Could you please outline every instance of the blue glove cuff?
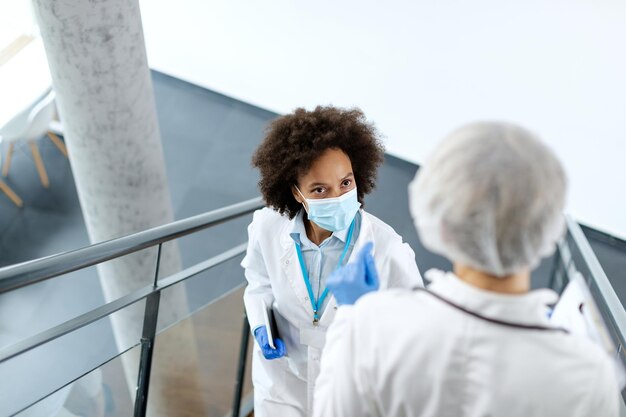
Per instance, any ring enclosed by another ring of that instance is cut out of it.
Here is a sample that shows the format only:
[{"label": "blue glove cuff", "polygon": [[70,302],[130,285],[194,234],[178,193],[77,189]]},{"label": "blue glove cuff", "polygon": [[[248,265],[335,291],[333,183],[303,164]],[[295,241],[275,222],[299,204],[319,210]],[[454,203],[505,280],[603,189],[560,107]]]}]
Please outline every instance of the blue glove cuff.
[{"label": "blue glove cuff", "polygon": [[269,360],[276,359],[285,356],[286,352],[284,343],[281,339],[277,338],[275,340],[276,349],[269,346],[269,342],[268,337],[266,326],[260,326],[254,329],[253,333],[262,352],[265,358]]}]

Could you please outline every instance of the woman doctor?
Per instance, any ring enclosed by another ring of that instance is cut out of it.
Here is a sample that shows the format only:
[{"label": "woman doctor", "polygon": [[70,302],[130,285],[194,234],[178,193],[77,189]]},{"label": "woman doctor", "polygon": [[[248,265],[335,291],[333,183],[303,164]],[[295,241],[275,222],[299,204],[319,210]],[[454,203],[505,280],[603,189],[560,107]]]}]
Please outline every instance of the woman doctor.
[{"label": "woman doctor", "polygon": [[411,212],[424,245],[454,262],[454,272],[430,271],[425,274],[432,281],[427,290],[372,292],[355,302],[354,284],[375,281],[376,267],[367,254],[336,272],[327,280],[341,306],[329,331],[315,394],[315,414],[320,417],[431,417],[448,416],[535,417],[617,417],[619,391],[610,356],[590,340],[574,336],[552,325],[546,315],[547,305],[556,302],[557,294],[548,289],[530,290],[530,273],[542,257],[551,254],[564,229],[563,212],[566,188],[566,176],[556,156],[531,133],[516,125],[498,122],[473,123],[452,133],[423,165],[410,189]]},{"label": "woman doctor", "polygon": [[[422,284],[412,250],[391,227],[361,208],[364,196],[374,188],[377,167],[382,163],[384,152],[375,130],[359,109],[345,110],[333,107],[318,107],[312,111],[297,109],[294,113],[278,118],[270,125],[265,138],[253,156],[253,165],[261,171],[260,188],[268,207],[256,212],[248,229],[249,237],[247,253],[242,263],[248,283],[244,300],[251,328],[257,342],[254,349],[252,377],[255,396],[255,415],[259,417],[311,416],[314,382],[319,372],[319,362],[327,328],[332,321],[337,307],[333,296],[326,287],[326,279],[337,267],[345,264],[357,254],[365,242],[373,242],[373,257],[382,276],[381,288],[394,287],[410,288]],[[273,307],[279,337],[274,348],[270,347],[264,316],[264,305]]]}]

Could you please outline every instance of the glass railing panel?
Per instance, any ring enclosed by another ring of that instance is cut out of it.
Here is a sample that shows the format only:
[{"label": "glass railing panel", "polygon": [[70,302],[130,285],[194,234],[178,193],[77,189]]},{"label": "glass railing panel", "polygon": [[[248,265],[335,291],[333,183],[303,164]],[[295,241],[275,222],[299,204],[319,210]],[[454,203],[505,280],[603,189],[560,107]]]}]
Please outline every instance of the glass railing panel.
[{"label": "glass railing panel", "polygon": [[[73,331],[25,352],[12,357],[0,363],[0,416],[11,415],[36,402],[53,392],[137,345],[140,341],[145,300],[141,300],[111,315],[97,320],[77,330]],[[134,350],[124,355],[129,359],[125,359],[125,369],[128,375],[135,375],[128,380],[136,385],[136,373],[139,365],[137,352]],[[33,340],[26,339],[17,345],[13,345],[0,351],[1,358],[14,351],[15,347]]]},{"label": "glass railing panel", "polygon": [[[140,349],[131,349],[140,343],[146,311],[159,297],[151,294],[147,301],[143,298],[151,292],[158,264],[159,285],[172,285],[163,292],[159,312],[158,330],[163,333],[174,327],[186,329],[191,338],[183,346],[192,346],[195,336],[191,319],[184,319],[240,287],[244,281],[242,270],[239,266],[245,244],[226,256],[234,259],[216,267],[212,271],[200,273],[203,267],[210,267],[211,262],[196,269],[197,276],[186,282],[176,282],[186,275],[178,271],[191,263],[177,241],[153,247],[90,267],[0,295],[0,415],[10,415],[47,398],[38,404],[51,403],[67,397],[68,390],[73,391],[73,381],[130,349],[122,362],[127,386],[135,390]],[[252,219],[247,217],[216,226],[207,245],[208,231],[195,235],[184,244],[203,249],[193,252],[194,261],[204,261],[212,256],[221,254],[225,246],[239,244],[246,241],[246,226]],[[241,337],[241,304],[234,333]],[[23,306],[31,307],[38,314],[27,314]],[[50,267],[45,263],[36,266],[43,269]],[[72,263],[72,254],[68,254],[67,261]],[[114,306],[123,310],[112,313]],[[10,277],[20,283],[19,276]],[[238,342],[235,355],[238,359]],[[236,359],[231,365],[236,369]],[[134,375],[129,378],[129,369]],[[81,327],[74,329],[79,322]]]},{"label": "glass railing panel", "polygon": [[[159,332],[187,317],[240,286],[245,282],[244,272],[240,265],[245,245],[240,245],[184,270],[180,274],[195,274],[183,282],[165,289],[162,293],[159,308],[158,330]],[[163,286],[169,281],[177,279],[178,275],[174,275],[160,280],[158,285]]]},{"label": "glass railing panel", "polygon": [[[105,300],[117,298],[142,288],[153,283],[155,274],[158,255],[158,246],[154,246],[120,257],[98,264],[98,274],[100,278],[101,285]],[[164,243],[160,259],[160,276],[162,277],[170,274],[178,270],[178,256],[176,242]]]},{"label": "glass railing panel", "polygon": [[106,302],[150,285],[154,281],[157,247],[152,247],[120,258],[78,270],[21,288],[0,294],[0,349],[4,348],[101,306]]},{"label": "glass railing panel", "polygon": [[80,416],[99,417],[127,417],[133,414],[133,404],[134,386],[130,387],[126,382],[127,376],[135,382],[137,378],[137,369],[130,369],[125,373],[124,363],[131,361],[138,356],[139,347],[136,347],[106,363],[63,387],[19,413],[17,417],[61,416],[66,417]]},{"label": "glass railing panel", "polygon": [[[176,324],[161,330],[156,338],[148,401],[148,413],[152,416],[197,415],[223,417],[231,411],[238,366],[243,319],[243,286],[239,287],[227,294],[216,299],[208,290],[202,297],[196,296],[194,314]],[[248,354],[247,369],[243,391],[243,398],[251,398],[252,392],[250,381],[250,341],[248,345]],[[214,274],[219,274],[221,268],[217,267],[204,277],[199,276],[194,279],[210,278]]]},{"label": "glass railing panel", "polygon": [[4,348],[89,311],[103,304],[104,300],[101,286],[95,265],[93,266],[45,281],[4,293],[0,295],[0,349]]}]

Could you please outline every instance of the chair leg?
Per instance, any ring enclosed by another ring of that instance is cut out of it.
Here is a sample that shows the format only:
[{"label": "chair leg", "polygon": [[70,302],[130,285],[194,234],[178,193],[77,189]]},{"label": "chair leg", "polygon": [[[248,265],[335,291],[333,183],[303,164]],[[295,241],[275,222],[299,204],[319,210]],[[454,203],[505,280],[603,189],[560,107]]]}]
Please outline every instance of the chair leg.
[{"label": "chair leg", "polygon": [[67,149],[65,145],[58,137],[58,136],[51,132],[48,132],[48,136],[55,145],[59,150],[66,157],[68,157],[68,154]]},{"label": "chair leg", "polygon": [[32,141],[29,144],[40,178],[42,184],[45,188],[49,188],[49,180],[39,151],[36,142]]},{"label": "chair leg", "polygon": [[7,177],[11,162],[12,155],[14,150],[14,143],[9,143],[9,148],[7,154],[6,161],[3,167],[2,173],[3,177]]},{"label": "chair leg", "polygon": [[4,192],[7,196],[16,206],[21,207],[23,206],[23,202],[21,198],[15,194],[11,188],[3,181],[0,180],[0,190]]}]

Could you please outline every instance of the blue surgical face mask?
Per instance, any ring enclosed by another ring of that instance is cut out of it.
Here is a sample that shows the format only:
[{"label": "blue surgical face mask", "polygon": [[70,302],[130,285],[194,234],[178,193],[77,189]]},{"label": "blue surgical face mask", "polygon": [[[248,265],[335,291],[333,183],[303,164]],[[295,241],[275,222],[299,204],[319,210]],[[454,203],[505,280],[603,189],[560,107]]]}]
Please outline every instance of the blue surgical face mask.
[{"label": "blue surgical face mask", "polygon": [[329,231],[335,232],[347,229],[350,225],[361,205],[358,201],[356,187],[348,192],[337,198],[314,199],[306,199],[296,186],[295,188],[306,201],[305,210],[307,211],[308,219],[312,221],[322,228]]}]

